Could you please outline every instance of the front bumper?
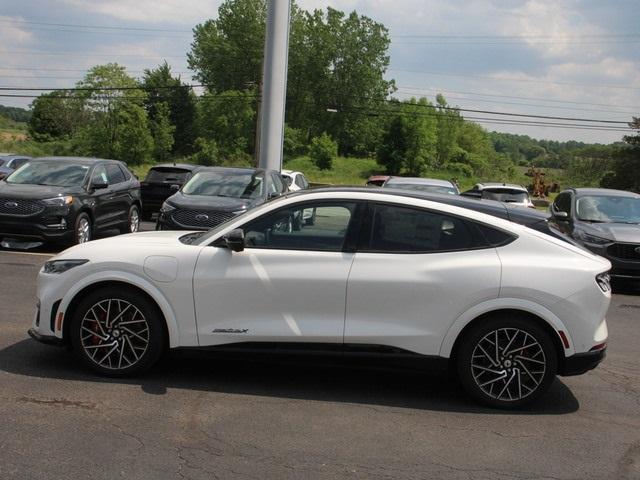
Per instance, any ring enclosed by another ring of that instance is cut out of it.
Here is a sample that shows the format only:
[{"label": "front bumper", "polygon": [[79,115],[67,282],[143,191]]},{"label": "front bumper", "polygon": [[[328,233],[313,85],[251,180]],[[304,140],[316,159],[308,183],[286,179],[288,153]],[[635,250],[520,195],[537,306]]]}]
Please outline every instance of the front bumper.
[{"label": "front bumper", "polygon": [[559,375],[564,376],[571,376],[583,374],[595,368],[603,361],[606,356],[606,348],[601,350],[590,352],[574,354],[574,355],[565,358],[563,364],[560,368]]},{"label": "front bumper", "polygon": [[35,340],[44,344],[61,347],[65,346],[64,341],[58,337],[52,336],[43,335],[37,332],[34,328],[30,328],[28,331],[29,336]]},{"label": "front bumper", "polygon": [[[52,215],[32,217],[24,217],[0,216],[0,238],[5,237],[50,242],[65,243],[70,242],[73,238],[73,233],[74,222],[73,215]],[[66,225],[61,225],[62,218],[66,223]]]}]

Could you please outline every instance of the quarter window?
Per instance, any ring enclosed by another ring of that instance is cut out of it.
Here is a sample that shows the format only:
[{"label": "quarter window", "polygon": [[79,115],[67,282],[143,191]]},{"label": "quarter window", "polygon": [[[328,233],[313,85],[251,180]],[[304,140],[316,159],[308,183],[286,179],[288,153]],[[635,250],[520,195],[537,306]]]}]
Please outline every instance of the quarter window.
[{"label": "quarter window", "polygon": [[375,252],[406,253],[427,253],[432,252],[461,250],[486,246],[483,242],[478,242],[474,237],[471,225],[459,218],[429,211],[411,208],[385,205],[375,205],[373,209],[369,245],[365,250]]},{"label": "quarter window", "polygon": [[354,212],[356,204],[351,202],[344,202],[327,204],[303,204],[299,206],[284,208],[253,221],[243,227],[246,247],[251,248],[282,249],[322,251],[341,251],[347,235],[348,228]]}]

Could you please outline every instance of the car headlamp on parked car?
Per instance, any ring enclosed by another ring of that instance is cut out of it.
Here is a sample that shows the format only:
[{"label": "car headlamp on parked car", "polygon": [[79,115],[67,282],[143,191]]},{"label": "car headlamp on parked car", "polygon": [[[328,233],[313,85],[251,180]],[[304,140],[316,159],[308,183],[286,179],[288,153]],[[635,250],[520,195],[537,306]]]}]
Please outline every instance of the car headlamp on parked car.
[{"label": "car headlamp on parked car", "polygon": [[73,202],[73,196],[58,196],[60,197],[56,197],[42,200],[42,202],[48,205],[53,206],[62,206],[71,205]]},{"label": "car headlamp on parked car", "polygon": [[73,268],[84,264],[88,262],[88,259],[67,259],[63,260],[53,260],[45,262],[43,269],[43,273],[54,274],[60,274],[65,272]]},{"label": "car headlamp on parked car", "polygon": [[160,210],[160,213],[168,213],[175,210],[176,208],[173,206],[166,202],[164,202]]},{"label": "car headlamp on parked car", "polygon": [[580,239],[587,243],[598,245],[602,245],[613,242],[612,241],[612,240],[596,236],[583,232],[582,231],[579,235]]}]

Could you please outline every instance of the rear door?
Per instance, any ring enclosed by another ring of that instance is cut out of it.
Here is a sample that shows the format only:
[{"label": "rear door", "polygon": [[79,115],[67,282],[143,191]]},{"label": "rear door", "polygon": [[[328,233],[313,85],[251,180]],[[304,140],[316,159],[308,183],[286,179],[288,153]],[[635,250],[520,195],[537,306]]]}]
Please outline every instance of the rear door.
[{"label": "rear door", "polygon": [[131,202],[131,198],[129,190],[129,183],[126,179],[124,174],[118,164],[114,163],[108,163],[106,166],[107,175],[109,180],[109,187],[111,194],[110,204],[112,209],[112,217],[115,222],[126,222],[128,219],[128,213]]},{"label": "rear door", "polygon": [[441,343],[451,324],[470,307],[485,300],[495,298],[499,295],[501,264],[494,248],[488,246],[478,226],[463,218],[440,212],[395,204],[370,204],[367,224],[363,225],[363,242],[359,247],[352,266],[348,282],[344,342],[351,343],[394,346],[402,349],[427,355],[438,355]]}]

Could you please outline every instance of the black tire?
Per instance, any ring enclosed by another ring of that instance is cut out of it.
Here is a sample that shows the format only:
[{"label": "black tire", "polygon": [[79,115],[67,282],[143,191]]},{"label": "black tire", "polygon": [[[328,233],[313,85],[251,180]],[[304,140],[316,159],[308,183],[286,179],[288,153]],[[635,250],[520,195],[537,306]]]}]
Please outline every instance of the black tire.
[{"label": "black tire", "polygon": [[148,370],[158,361],[165,349],[165,339],[162,314],[154,303],[140,293],[124,288],[106,287],[93,292],[82,299],[73,313],[69,330],[70,339],[74,353],[84,366],[101,375],[112,377],[125,377],[138,375]]},{"label": "black tire", "polygon": [[[534,401],[547,391],[554,379],[557,371],[557,352],[552,340],[547,333],[532,320],[523,315],[502,314],[480,321],[464,334],[457,349],[456,356],[456,366],[459,379],[469,395],[479,402],[493,408],[513,409],[522,407]],[[493,349],[496,343],[498,347],[497,351]]]},{"label": "black tire", "polygon": [[88,242],[93,239],[93,227],[91,219],[87,213],[82,212],[77,215],[74,226],[74,233],[73,238],[71,244],[75,245]]},{"label": "black tire", "polygon": [[139,231],[140,225],[140,212],[138,206],[134,204],[130,208],[127,217],[127,221],[120,229],[121,234],[132,233]]}]

